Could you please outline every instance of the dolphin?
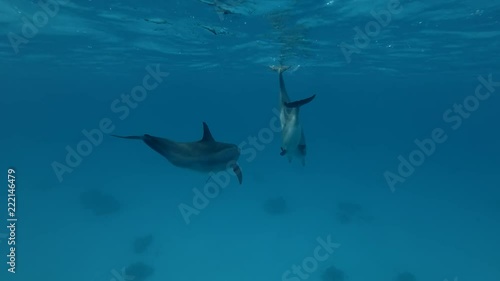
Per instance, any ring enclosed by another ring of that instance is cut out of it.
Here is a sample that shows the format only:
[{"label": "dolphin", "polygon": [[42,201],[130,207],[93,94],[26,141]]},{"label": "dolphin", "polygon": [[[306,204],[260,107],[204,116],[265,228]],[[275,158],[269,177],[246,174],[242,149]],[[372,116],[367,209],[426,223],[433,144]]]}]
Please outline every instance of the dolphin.
[{"label": "dolphin", "polygon": [[293,158],[295,157],[299,158],[303,166],[305,166],[306,143],[303,129],[299,119],[299,115],[300,107],[312,101],[316,95],[313,95],[305,99],[295,101],[291,101],[287,93],[282,73],[289,69],[289,66],[283,66],[270,66],[270,68],[279,73],[280,97],[280,117],[282,141],[280,156],[287,156],[289,162],[291,163]]},{"label": "dolphin", "polygon": [[242,183],[242,173],[237,161],[240,155],[240,150],[238,146],[234,144],[218,142],[213,137],[207,124],[203,121],[203,136],[200,140],[192,142],[177,142],[164,138],[157,137],[146,134],[142,136],[125,136],[111,135],[119,138],[143,140],[148,146],[166,158],[169,162],[175,166],[205,173],[214,173],[227,170],[231,168],[237,177],[240,184]]}]

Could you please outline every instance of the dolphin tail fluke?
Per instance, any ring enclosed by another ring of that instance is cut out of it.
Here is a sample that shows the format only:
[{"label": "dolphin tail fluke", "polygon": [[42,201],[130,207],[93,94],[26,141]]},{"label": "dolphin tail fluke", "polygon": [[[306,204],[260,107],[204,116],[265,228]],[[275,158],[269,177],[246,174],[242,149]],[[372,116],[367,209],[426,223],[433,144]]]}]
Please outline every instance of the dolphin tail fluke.
[{"label": "dolphin tail fluke", "polygon": [[280,74],[284,72],[289,69],[290,69],[290,66],[274,65],[270,65],[272,66],[269,66],[271,70],[278,72]]},{"label": "dolphin tail fluke", "polygon": [[297,108],[309,103],[310,102],[314,99],[316,95],[313,95],[310,97],[302,100],[291,102],[284,103],[287,108]]},{"label": "dolphin tail fluke", "polygon": [[110,135],[118,138],[129,139],[134,139],[143,140],[144,138],[144,136],[124,136],[114,135]]}]

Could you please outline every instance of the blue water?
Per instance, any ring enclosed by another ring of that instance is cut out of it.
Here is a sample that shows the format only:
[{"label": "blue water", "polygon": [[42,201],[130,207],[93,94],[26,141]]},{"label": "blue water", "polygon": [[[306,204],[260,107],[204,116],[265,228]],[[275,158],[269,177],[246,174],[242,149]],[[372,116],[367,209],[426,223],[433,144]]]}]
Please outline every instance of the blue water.
[{"label": "blue water", "polygon": [[[460,0],[427,1],[349,0],[290,1],[237,0],[215,1],[62,1],[41,7],[48,1],[0,0],[1,149],[0,166],[7,181],[9,167],[16,181],[3,183],[0,231],[0,280],[93,281],[171,280],[180,281],[343,281],[500,281],[500,179],[500,136],[498,128],[500,97],[500,1]],[[231,172],[229,182],[202,200],[209,175],[175,167],[140,141],[116,139],[108,134],[129,135],[149,134],[179,141],[195,141],[202,137],[202,122],[207,122],[215,140],[240,145],[243,150],[238,162],[244,174],[241,186]],[[281,133],[270,130],[278,104],[278,75],[267,67],[281,63],[292,67],[283,74],[289,95],[296,101],[316,93],[316,99],[299,110],[307,142],[306,164],[280,156]],[[15,198],[15,229],[9,230],[8,195]],[[128,104],[121,96],[136,93],[145,85],[151,90]],[[191,216],[181,213],[182,206],[191,208]],[[7,191],[13,182],[16,190]]]}]

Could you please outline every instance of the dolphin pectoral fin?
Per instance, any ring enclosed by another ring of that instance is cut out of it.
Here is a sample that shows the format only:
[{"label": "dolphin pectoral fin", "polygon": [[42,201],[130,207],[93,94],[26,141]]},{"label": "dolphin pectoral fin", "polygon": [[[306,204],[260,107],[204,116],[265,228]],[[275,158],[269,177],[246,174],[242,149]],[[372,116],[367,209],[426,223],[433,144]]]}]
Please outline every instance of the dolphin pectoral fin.
[{"label": "dolphin pectoral fin", "polygon": [[286,155],[287,151],[285,149],[281,148],[280,156],[281,155],[282,156]]},{"label": "dolphin pectoral fin", "polygon": [[[298,146],[298,150],[301,156],[300,159],[301,157],[301,162],[302,166],[305,166],[305,164],[306,148],[305,141],[304,144],[299,144]],[[304,141],[303,133],[302,136],[302,137]]]},{"label": "dolphin pectoral fin", "polygon": [[235,164],[233,167],[233,171],[237,177],[240,184],[241,186],[242,182],[242,173],[241,168],[237,165],[239,164]]},{"label": "dolphin pectoral fin", "polygon": [[299,152],[303,155],[306,155],[306,145],[304,144],[299,144],[298,147]]},{"label": "dolphin pectoral fin", "polygon": [[291,102],[285,102],[284,105],[288,108],[297,108],[302,106],[310,102],[314,99],[316,95],[312,95],[311,97],[302,100]]}]

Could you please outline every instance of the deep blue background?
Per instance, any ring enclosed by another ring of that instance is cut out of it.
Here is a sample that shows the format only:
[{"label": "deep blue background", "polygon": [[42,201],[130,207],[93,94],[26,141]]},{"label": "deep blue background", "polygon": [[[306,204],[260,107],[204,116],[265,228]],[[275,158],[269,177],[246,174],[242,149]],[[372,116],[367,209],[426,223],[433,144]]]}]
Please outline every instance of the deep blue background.
[{"label": "deep blue background", "polygon": [[[1,169],[17,168],[17,274],[6,273],[7,242],[0,236],[1,280],[113,280],[113,272],[139,260],[155,269],[149,280],[282,280],[284,272],[313,254],[317,238],[330,236],[341,245],[308,279],[321,281],[324,270],[333,265],[344,272],[348,280],[395,280],[396,274],[409,271],[419,280],[500,280],[500,198],[498,173],[500,165],[499,130],[500,87],[455,131],[443,119],[443,113],[475,92],[480,75],[500,82],[498,49],[500,45],[499,1],[403,1],[403,11],[394,17],[387,27],[347,63],[339,47],[343,41],[352,44],[355,26],[362,27],[372,19],[369,12],[384,9],[388,1],[280,1],[242,2],[232,8],[239,14],[220,17],[212,7],[197,1],[122,1],[118,2],[74,1],[67,5],[15,54],[8,41],[9,32],[21,34],[22,19],[40,10],[35,2],[16,0],[0,1],[0,30],[5,36],[0,42],[1,112],[0,153]],[[193,188],[202,188],[208,176],[175,168],[141,142],[125,141],[105,135],[102,142],[60,183],[50,164],[64,161],[68,145],[74,148],[84,138],[81,131],[95,129],[103,118],[110,118],[116,127],[113,133],[127,135],[147,133],[181,141],[200,139],[203,121],[207,122],[216,140],[240,144],[268,126],[278,102],[278,75],[267,68],[281,57],[296,70],[284,73],[289,95],[296,100],[316,94],[316,99],[300,111],[308,145],[307,166],[281,158],[279,134],[251,161],[240,159],[245,179],[241,187],[234,180],[186,225],[178,209],[180,203],[192,204]],[[449,136],[404,183],[397,184],[393,193],[384,179],[384,171],[397,172],[399,154],[406,158],[416,147],[413,141],[430,137],[433,129],[442,128]],[[111,102],[141,83],[148,65],[157,65],[170,75],[122,121],[110,108]],[[116,213],[98,217],[82,207],[80,195],[88,190],[98,190],[115,198],[122,208]],[[153,234],[153,244],[146,254],[135,255],[130,248],[135,237]],[[282,196],[288,207],[283,214],[271,215],[263,207],[267,200]],[[338,219],[337,212],[344,201],[360,208],[347,225]],[[199,25],[227,28],[228,34],[213,35]],[[169,24],[154,24],[143,19],[165,19]],[[6,225],[7,206],[0,216]],[[281,19],[284,27],[276,29],[277,19]]]}]

